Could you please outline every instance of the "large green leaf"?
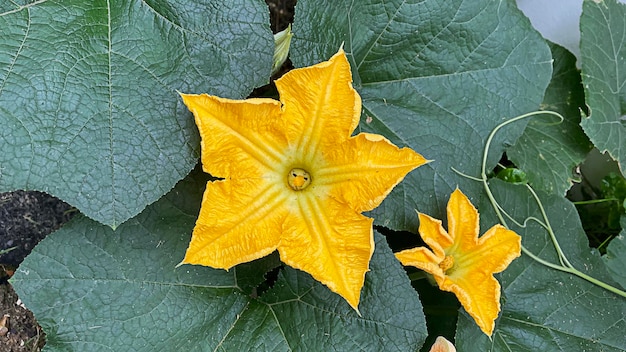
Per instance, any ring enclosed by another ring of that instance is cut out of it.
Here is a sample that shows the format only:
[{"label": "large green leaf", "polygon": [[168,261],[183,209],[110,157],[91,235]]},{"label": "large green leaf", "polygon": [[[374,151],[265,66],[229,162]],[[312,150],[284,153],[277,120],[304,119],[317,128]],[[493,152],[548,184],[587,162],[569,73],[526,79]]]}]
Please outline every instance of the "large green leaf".
[{"label": "large green leaf", "polygon": [[90,218],[114,227],[133,216],[166,193],[193,168],[197,160],[198,136],[191,116],[183,106],[176,91],[199,93],[206,92],[239,99],[267,80],[272,62],[273,41],[268,22],[268,8],[262,0],[252,0],[192,2],[188,1],[126,0],[48,0],[27,2],[22,6],[13,1],[2,1],[0,17],[0,142],[0,191],[19,189],[40,190],[50,193],[75,206]]},{"label": "large green leaf", "polygon": [[[312,1],[300,0],[296,8],[291,58],[297,66],[304,66],[330,57],[342,44],[351,59],[355,86],[363,98],[363,113],[359,130],[383,134],[398,145],[411,147],[433,162],[412,172],[374,213],[377,223],[397,229],[414,229],[418,220],[413,208],[441,218],[450,193],[457,185],[471,198],[475,198],[480,190],[479,185],[455,173],[451,168],[475,176],[479,174],[483,147],[488,135],[495,126],[512,117],[537,109],[549,80],[551,71],[551,54],[545,42],[511,1],[472,0],[380,1],[372,0]],[[524,129],[525,122],[509,127],[494,140],[488,165],[496,165],[506,144],[512,144]]]},{"label": "large green leaf", "polygon": [[182,260],[196,218],[205,181],[194,172],[166,196],[114,231],[83,216],[79,216],[40,243],[21,265],[11,282],[24,302],[35,314],[47,335],[47,351],[295,351],[418,350],[426,336],[426,326],[420,302],[404,271],[391,252],[382,236],[376,233],[376,247],[362,293],[359,316],[343,299],[312,279],[310,275],[287,267],[282,269],[273,287],[257,298],[259,291],[248,289],[260,282],[275,258],[268,258],[235,267],[229,271],[185,265],[175,269],[176,264]]},{"label": "large green leaf", "polygon": [[[502,311],[491,339],[482,333],[467,314],[460,314],[456,340],[459,351],[601,351],[606,352],[626,350],[624,335],[626,327],[626,299],[572,275],[543,266],[525,254],[511,264],[500,276],[503,292]],[[563,251],[573,266],[587,274],[609,283],[613,282],[596,250],[590,249],[575,208],[569,201],[560,196],[538,193],[548,218]],[[531,216],[542,219],[539,208],[525,186],[507,184],[497,180],[491,183],[495,197],[509,214],[519,222]],[[558,263],[555,250],[545,230],[534,221],[530,221],[525,229],[510,223],[512,229],[522,236],[524,246],[537,256],[554,263]],[[483,210],[481,228],[492,225],[496,220],[487,210]],[[490,205],[482,204],[481,209],[486,209]]]},{"label": "large green leaf", "polygon": [[541,109],[559,112],[565,120],[557,124],[555,116],[541,115],[533,118],[528,124],[523,134],[512,147],[507,149],[507,156],[528,175],[529,180],[535,189],[564,196],[572,184],[574,168],[583,161],[592,146],[579,125],[580,121],[581,109],[585,106],[584,95],[580,74],[576,66],[576,58],[564,48],[555,44],[550,44],[554,61],[554,68],[551,81],[546,91]]},{"label": "large green leaf", "polygon": [[588,105],[590,109],[590,116],[582,120],[581,124],[584,130],[596,147],[602,151],[607,150],[612,157],[619,163],[622,174],[626,174],[626,19],[626,4],[619,3],[615,0],[594,1],[586,0],[583,3],[583,11],[580,22],[581,34],[581,49],[582,77]]},{"label": "large green leaf", "polygon": [[608,269],[614,280],[615,280],[626,290],[626,215],[622,215],[620,222],[622,229],[618,237],[612,239],[607,248],[607,253],[602,257]]}]

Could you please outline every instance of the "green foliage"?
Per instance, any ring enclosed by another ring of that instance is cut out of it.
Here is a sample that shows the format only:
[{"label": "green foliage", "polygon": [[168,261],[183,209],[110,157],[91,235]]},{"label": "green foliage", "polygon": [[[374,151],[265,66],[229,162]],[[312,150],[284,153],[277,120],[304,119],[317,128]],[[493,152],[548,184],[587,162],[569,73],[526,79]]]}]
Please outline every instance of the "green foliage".
[{"label": "green foliage", "polygon": [[587,103],[590,109],[590,116],[583,119],[581,125],[596,147],[602,151],[607,150],[614,159],[618,161],[622,174],[626,174],[626,107],[626,44],[626,36],[626,4],[620,3],[615,0],[597,1],[585,0],[583,4],[583,12],[580,23],[581,35],[582,76]]},{"label": "green foliage", "polygon": [[528,180],[536,189],[560,195],[564,195],[576,179],[573,174],[575,167],[581,163],[592,146],[579,124],[581,111],[585,106],[584,96],[580,73],[576,66],[576,58],[565,49],[555,44],[551,44],[552,55],[554,60],[552,78],[547,88],[540,109],[559,112],[565,119],[560,122],[552,118],[534,118],[530,122],[522,135],[513,146],[507,149],[507,157],[528,174]]},{"label": "green foliage", "polygon": [[620,175],[614,173],[610,173],[602,179],[601,190],[604,199],[611,201],[607,217],[608,226],[611,228],[619,228],[620,217],[625,214],[626,194],[626,179]]},{"label": "green foliage", "polygon": [[[363,100],[363,113],[360,126],[362,131],[381,133],[395,143],[409,146],[434,162],[410,174],[372,214],[379,224],[396,229],[414,230],[418,226],[414,209],[442,219],[448,196],[458,185],[469,198],[476,198],[481,193],[481,186],[458,175],[451,167],[467,174],[478,174],[483,147],[489,133],[495,126],[511,117],[537,109],[548,84],[552,68],[549,48],[539,34],[532,29],[528,20],[508,1],[496,2],[483,0],[470,2],[433,0],[415,3],[403,1],[329,1],[299,1],[294,26],[294,40],[291,57],[296,66],[305,66],[329,57],[342,44],[352,60],[355,85]],[[498,135],[492,149],[489,165],[495,166],[506,144],[512,144],[524,129],[525,121]]]},{"label": "green foliage", "polygon": [[249,287],[256,285],[266,271],[276,265],[275,258],[269,257],[236,267],[229,272],[204,267],[184,266],[174,268],[184,255],[198,211],[206,176],[197,170],[184,180],[166,196],[115,230],[82,216],[74,219],[60,230],[46,238],[20,266],[19,273],[12,282],[25,304],[39,314],[39,321],[47,335],[47,348],[51,350],[90,351],[108,350],[123,351],[239,351],[249,350],[270,351],[322,351],[334,349],[348,351],[368,349],[406,351],[422,344],[427,334],[421,304],[404,271],[385,243],[384,237],[376,233],[376,250],[371,261],[360,305],[360,317],[343,299],[312,279],[308,274],[287,267],[281,270],[273,287],[256,298],[256,294],[249,294]]},{"label": "green foliage", "polygon": [[[42,242],[19,268],[11,282],[47,333],[46,351],[429,350],[423,345],[427,332],[420,300],[383,237],[376,233],[376,249],[366,276],[359,316],[339,297],[304,273],[283,267],[273,255],[226,271],[201,267],[176,266],[182,259],[194,224],[206,179],[198,171],[188,175],[198,160],[199,144],[192,118],[175,92],[206,93],[240,99],[268,81],[274,49],[264,1],[0,1],[0,190],[42,190],[64,199],[83,213]],[[500,176],[535,187],[563,250],[576,269],[608,283],[626,285],[625,216],[619,225],[623,231],[607,245],[607,255],[601,257],[590,249],[573,206],[563,197],[573,179],[572,171],[591,147],[578,122],[581,120],[579,108],[590,107],[580,124],[595,147],[607,149],[625,171],[626,60],[624,50],[625,7],[614,0],[585,1],[581,22],[582,81],[572,55],[556,45],[548,45],[510,1],[425,0],[420,2],[364,0],[298,0],[290,58],[298,68],[328,59],[342,44],[352,62],[354,84],[364,100],[360,131],[382,134],[401,146],[410,146],[433,162],[412,172],[372,214],[378,224],[395,230],[417,230],[416,210],[442,219],[450,192],[458,186],[480,208],[481,228],[490,228],[497,221],[482,184],[463,175],[479,176],[487,138],[497,125],[535,109],[555,110],[565,117],[558,125],[553,117],[526,118],[504,127],[491,143],[486,166],[492,170],[504,152],[527,179],[514,173]],[[625,351],[626,300],[577,276],[541,264],[526,253],[502,273],[502,311],[492,339],[483,334],[463,311],[454,322],[429,322],[429,328],[456,340],[458,351]],[[525,186],[493,180],[490,183],[499,205],[520,223],[530,215],[542,219],[539,208]],[[541,259],[559,263],[552,240],[538,223],[531,220],[524,229],[509,222],[523,236],[523,245]],[[605,194],[624,201],[621,182],[608,181]],[[430,310],[428,317],[450,317]]]},{"label": "green foliage", "polygon": [[528,177],[525,172],[519,169],[515,168],[505,168],[497,172],[496,177],[506,182],[517,184],[523,184],[528,183]]},{"label": "green foliage", "polygon": [[[623,332],[625,328],[626,299],[568,273],[548,268],[527,256],[523,256],[511,264],[500,276],[503,292],[502,309],[492,340],[483,334],[465,313],[460,315],[456,339],[459,351],[522,351],[526,350],[549,351],[622,351],[626,349]],[[562,250],[573,266],[594,277],[613,283],[597,251],[591,251],[574,206],[561,196],[539,193],[539,197]],[[495,181],[490,184],[495,198],[514,220],[522,224],[530,216],[544,221],[539,207],[525,186]],[[535,221],[527,221],[525,227],[520,227],[509,221],[512,229],[522,236],[524,245],[529,251],[543,259],[558,264],[557,252],[546,230]],[[493,224],[497,219],[485,210],[480,219],[486,224]],[[485,204],[483,210],[491,205]]]},{"label": "green foliage", "polygon": [[619,235],[611,241],[607,248],[607,253],[602,257],[608,269],[614,280],[618,282],[626,290],[626,271],[623,269],[626,268],[626,215],[623,215],[621,219],[621,224],[622,230]]},{"label": "green foliage", "polygon": [[175,91],[208,92],[234,98],[243,98],[255,87],[267,82],[273,53],[273,41],[267,21],[268,11],[264,4],[251,0],[225,2],[214,0],[203,3],[119,0],[115,1],[51,0],[30,2],[21,6],[4,0],[0,20],[0,118],[1,164],[0,191],[20,189],[45,191],[73,205],[89,217],[114,228],[135,215],[166,193],[193,168],[197,161],[199,142],[195,126]]}]

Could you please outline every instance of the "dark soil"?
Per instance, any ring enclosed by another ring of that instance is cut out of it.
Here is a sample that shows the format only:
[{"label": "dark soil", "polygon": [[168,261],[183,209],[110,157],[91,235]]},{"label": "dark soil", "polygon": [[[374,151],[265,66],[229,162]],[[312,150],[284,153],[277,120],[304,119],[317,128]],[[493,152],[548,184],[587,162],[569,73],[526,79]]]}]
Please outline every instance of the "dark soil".
[{"label": "dark soil", "polygon": [[296,6],[296,0],[265,0],[269,7],[270,11],[270,23],[272,31],[276,33],[283,30],[287,27],[289,23],[293,23],[295,4]]},{"label": "dark soil", "polygon": [[[0,352],[23,352],[41,351],[45,343],[45,334],[36,321],[32,313],[24,307],[8,281],[14,271],[39,241],[59,228],[75,214],[76,210],[67,204],[45,193],[30,191],[16,191],[7,193],[0,193]],[[270,10],[270,24],[273,32],[277,32],[286,28],[293,20],[295,0],[266,0]]]},{"label": "dark soil", "polygon": [[0,319],[0,351],[5,352],[40,351],[43,347],[45,343],[45,337],[43,332],[37,323],[32,313],[24,307],[11,286],[5,283],[0,286],[0,309],[2,316]]},{"label": "dark soil", "polygon": [[32,313],[23,306],[7,280],[12,275],[14,270],[31,251],[38,242],[70,219],[75,212],[70,206],[53,197],[43,193],[35,192],[16,191],[9,193],[0,194],[0,254],[0,298],[0,352],[39,351],[43,346],[45,342],[44,334],[34,318]]}]

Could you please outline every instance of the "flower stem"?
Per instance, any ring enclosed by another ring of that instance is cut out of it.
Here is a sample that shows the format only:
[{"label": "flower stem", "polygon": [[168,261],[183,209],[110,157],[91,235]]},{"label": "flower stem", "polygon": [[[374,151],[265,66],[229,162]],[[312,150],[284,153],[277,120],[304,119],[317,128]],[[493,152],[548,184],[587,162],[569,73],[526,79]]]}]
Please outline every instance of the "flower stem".
[{"label": "flower stem", "polygon": [[408,276],[411,282],[413,282],[427,278],[427,274],[423,271],[419,271],[412,273],[408,274]]},{"label": "flower stem", "polygon": [[482,182],[488,198],[501,224],[507,228],[509,228],[505,219],[503,213],[517,225],[521,227],[526,227],[527,220],[533,220],[540,224],[548,232],[559,259],[560,265],[545,260],[539,257],[522,245],[522,252],[537,262],[547,267],[564,272],[572,274],[600,287],[626,298],[626,292],[603,282],[578,270],[571,264],[562,250],[550,223],[542,203],[536,193],[529,184],[525,185],[535,200],[540,210],[543,222],[536,218],[527,218],[522,225],[516,221],[504,211],[495,198],[489,186],[486,170],[489,149],[496,133],[502,128],[511,123],[530,117],[541,114],[553,115],[559,118],[559,123],[565,119],[558,113],[551,111],[536,111],[530,113],[524,114],[508,120],[498,125],[492,130],[487,139],[483,153],[480,178],[473,177],[462,173],[454,169],[454,171],[467,178]]}]

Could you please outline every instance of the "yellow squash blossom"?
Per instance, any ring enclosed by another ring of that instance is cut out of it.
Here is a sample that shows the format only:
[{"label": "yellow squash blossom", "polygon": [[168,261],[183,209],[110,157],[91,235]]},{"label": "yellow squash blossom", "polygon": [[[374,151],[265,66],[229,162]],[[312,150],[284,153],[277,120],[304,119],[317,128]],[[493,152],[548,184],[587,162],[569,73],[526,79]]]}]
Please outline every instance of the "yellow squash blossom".
[{"label": "yellow squash blossom", "polygon": [[405,250],[395,254],[403,265],[417,267],[433,275],[440,289],[454,293],[464,308],[473,318],[484,333],[491,336],[497,316],[500,310],[500,285],[493,275],[504,270],[512,260],[521,255],[521,236],[499,224],[494,226],[479,238],[479,214],[469,200],[458,188],[452,194],[447,206],[448,232],[442,227],[442,222],[422,213],[418,213],[420,222],[419,233],[431,250],[423,247]]},{"label": "yellow squash blossom", "polygon": [[203,170],[222,179],[208,183],[191,241],[182,264],[196,264],[225,269],[265,256],[277,249],[284,263],[308,273],[344,298],[354,309],[358,309],[360,293],[374,248],[372,220],[360,214],[378,206],[395,185],[399,183],[407,173],[426,162],[422,156],[408,148],[399,149],[382,136],[364,133],[351,136],[358,124],[361,111],[361,99],[352,86],[350,67],[344,52],[340,51],[327,62],[291,71],[275,82],[281,101],[264,98],[233,100],[206,95],[182,95],[183,101],[193,113],[201,136]]}]

